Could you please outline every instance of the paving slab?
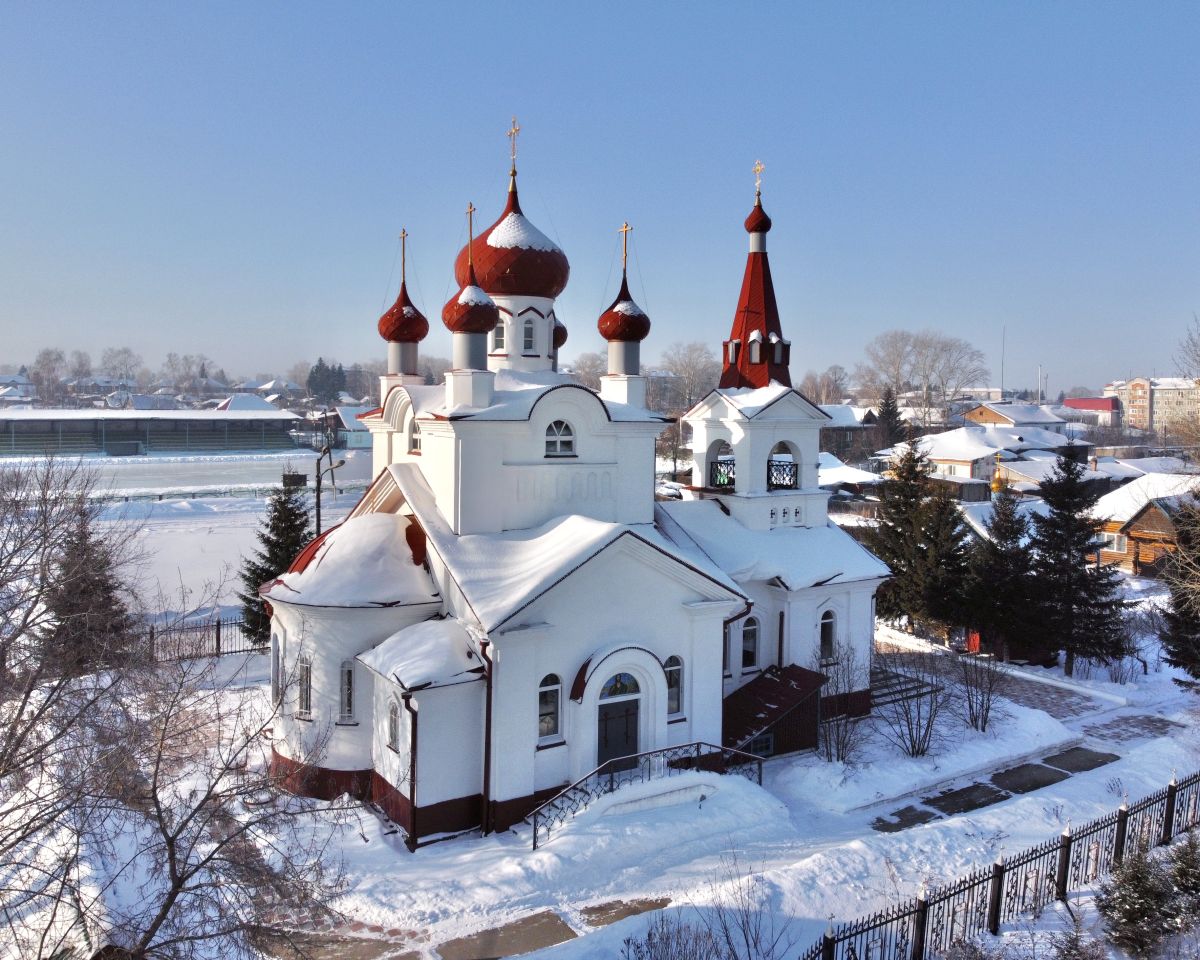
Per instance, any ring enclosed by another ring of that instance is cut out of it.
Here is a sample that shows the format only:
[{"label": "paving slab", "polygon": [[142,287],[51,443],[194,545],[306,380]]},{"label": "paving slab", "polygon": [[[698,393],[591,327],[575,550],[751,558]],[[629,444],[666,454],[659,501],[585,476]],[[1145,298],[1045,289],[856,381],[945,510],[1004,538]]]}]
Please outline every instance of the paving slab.
[{"label": "paving slab", "polygon": [[1071,774],[1062,770],[1036,763],[1027,763],[995,773],[990,779],[992,784],[1001,789],[1014,794],[1028,793],[1059,782],[1068,778]]},{"label": "paving slab", "polygon": [[1092,770],[1120,759],[1118,755],[1089,749],[1084,747],[1074,747],[1065,751],[1044,757],[1042,763],[1073,774]]},{"label": "paving slab", "polygon": [[630,900],[630,901],[617,900],[585,907],[580,912],[587,925],[594,927],[605,926],[627,918],[652,911],[664,909],[671,902],[669,897]]},{"label": "paving slab", "polygon": [[874,830],[887,833],[895,833],[913,826],[928,823],[942,816],[936,811],[914,805],[909,805],[893,812],[884,817],[876,818],[871,825]]},{"label": "paving slab", "polygon": [[553,911],[544,911],[506,925],[443,943],[436,948],[438,956],[445,960],[491,960],[523,954],[576,938],[576,933]]},{"label": "paving slab", "polygon": [[300,932],[288,934],[265,932],[256,937],[256,945],[269,957],[279,960],[420,960],[421,954],[398,944],[382,940]]},{"label": "paving slab", "polygon": [[1182,725],[1159,715],[1137,715],[1116,717],[1103,722],[1086,725],[1082,728],[1084,734],[1099,740],[1115,743],[1121,743],[1170,735],[1177,730],[1184,729]]},{"label": "paving slab", "polygon": [[959,789],[948,791],[933,797],[922,798],[921,802],[948,816],[975,810],[994,804],[1009,798],[1010,794],[988,783],[976,783]]}]

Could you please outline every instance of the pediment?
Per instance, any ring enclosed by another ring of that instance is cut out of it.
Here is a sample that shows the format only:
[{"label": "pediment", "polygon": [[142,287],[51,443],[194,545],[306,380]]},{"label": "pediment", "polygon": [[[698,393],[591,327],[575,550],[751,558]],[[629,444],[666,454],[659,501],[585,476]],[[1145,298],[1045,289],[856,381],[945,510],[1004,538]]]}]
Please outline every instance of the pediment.
[{"label": "pediment", "polygon": [[757,422],[792,422],[801,421],[828,423],[832,418],[792,387],[775,386],[754,390],[714,389],[685,414],[684,420],[753,420]]}]

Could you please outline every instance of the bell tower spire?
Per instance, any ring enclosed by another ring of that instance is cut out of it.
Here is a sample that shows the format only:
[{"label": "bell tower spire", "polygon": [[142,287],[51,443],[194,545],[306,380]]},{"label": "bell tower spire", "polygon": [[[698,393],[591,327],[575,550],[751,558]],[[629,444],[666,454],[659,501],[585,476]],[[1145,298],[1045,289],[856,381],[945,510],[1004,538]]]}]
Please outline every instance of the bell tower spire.
[{"label": "bell tower spire", "polygon": [[766,235],[773,223],[762,207],[761,187],[764,164],[757,160],[752,168],[755,175],[755,204],[744,225],[750,236],[749,251],[741,289],[729,339],[723,345],[723,367],[719,386],[723,388],[759,388],[774,382],[790,387],[790,342],[783,338],[766,249]]}]

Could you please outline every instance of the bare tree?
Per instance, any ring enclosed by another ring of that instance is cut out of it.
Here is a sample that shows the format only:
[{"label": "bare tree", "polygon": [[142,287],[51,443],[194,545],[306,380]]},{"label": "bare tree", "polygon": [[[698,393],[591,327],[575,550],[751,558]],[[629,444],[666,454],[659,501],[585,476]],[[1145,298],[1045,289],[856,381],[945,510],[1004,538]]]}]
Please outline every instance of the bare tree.
[{"label": "bare tree", "polygon": [[906,331],[892,330],[878,335],[869,342],[864,349],[866,360],[857,370],[857,379],[876,396],[881,396],[885,387],[890,387],[895,394],[900,395],[909,389],[913,377],[914,347],[912,334]]},{"label": "bare tree", "polygon": [[105,376],[124,379],[130,381],[136,380],[143,363],[141,356],[128,347],[105,349],[101,356],[100,369]]},{"label": "bare tree", "polygon": [[861,661],[852,645],[835,641],[831,657],[822,660],[819,651],[814,657],[810,669],[823,674],[826,679],[819,695],[843,708],[822,719],[818,734],[818,751],[827,762],[851,762],[861,747],[867,731],[866,725],[844,708],[851,694],[869,687],[869,666]]},{"label": "bare tree", "polygon": [[600,379],[607,371],[607,362],[601,354],[593,352],[589,352],[578,355],[570,365],[570,376],[578,383],[593,390],[600,390]]},{"label": "bare tree", "polygon": [[446,372],[451,368],[451,362],[445,358],[421,354],[418,359],[418,369],[425,379],[426,384],[433,385],[444,382]]},{"label": "bare tree", "polygon": [[992,657],[985,656],[959,655],[953,673],[957,692],[957,701],[964,718],[974,730],[985,732],[990,722],[1002,713],[1007,691],[1011,688],[1011,675]]},{"label": "bare tree", "polygon": [[700,342],[683,343],[678,341],[665,350],[659,366],[673,377],[678,392],[676,408],[685,412],[717,386],[721,373],[721,365],[706,343]]},{"label": "bare tree", "polygon": [[73,350],[70,355],[69,364],[69,375],[75,378],[88,377],[92,375],[92,362],[88,352],[81,350]]},{"label": "bare tree", "polygon": [[906,651],[900,652],[876,653],[876,663],[895,678],[896,686],[894,694],[872,707],[877,727],[884,738],[910,757],[926,756],[939,743],[942,721],[952,701],[951,691],[943,675],[943,657],[931,651]]},{"label": "bare tree", "polygon": [[941,410],[968,386],[980,384],[989,376],[982,352],[963,339],[928,330],[916,332],[893,329],[877,336],[865,347],[866,361],[856,369],[859,381],[878,396],[889,386],[898,395],[910,390],[920,391],[926,427],[932,411]]},{"label": "bare tree", "polygon": [[1185,335],[1176,348],[1175,361],[1180,375],[1193,378],[1200,379],[1200,316],[1194,315]]},{"label": "bare tree", "polygon": [[64,351],[56,348],[47,348],[39,351],[29,370],[29,376],[37,388],[39,397],[45,402],[55,403],[61,398],[63,386],[61,382],[66,373],[67,363]]},{"label": "bare tree", "polygon": [[836,404],[845,399],[848,388],[848,374],[844,368],[835,364],[819,374],[814,371],[807,371],[799,386],[799,391],[810,400],[819,404]]}]

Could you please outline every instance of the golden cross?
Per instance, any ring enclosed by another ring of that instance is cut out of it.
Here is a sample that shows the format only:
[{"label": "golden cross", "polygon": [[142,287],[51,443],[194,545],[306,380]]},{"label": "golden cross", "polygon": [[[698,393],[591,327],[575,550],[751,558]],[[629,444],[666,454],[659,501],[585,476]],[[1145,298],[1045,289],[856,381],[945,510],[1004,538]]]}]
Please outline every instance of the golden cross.
[{"label": "golden cross", "polygon": [[511,159],[514,169],[517,155],[517,137],[521,129],[514,114],[512,118],[512,124],[506,135],[510,139],[511,149]]},{"label": "golden cross", "polygon": [[622,235],[622,264],[624,273],[627,262],[627,252],[628,234],[633,228],[625,221],[619,231]]},{"label": "golden cross", "polygon": [[468,221],[468,232],[469,236],[467,248],[468,254],[468,263],[469,267],[473,266],[473,253],[472,249],[473,243],[473,215],[476,209],[469,200],[467,211]]},{"label": "golden cross", "polygon": [[405,281],[406,275],[406,240],[408,235],[406,230],[403,226],[399,236],[402,246],[402,285]]},{"label": "golden cross", "polygon": [[765,168],[761,160],[756,160],[753,169],[755,176],[756,194],[761,194],[761,174]]}]

